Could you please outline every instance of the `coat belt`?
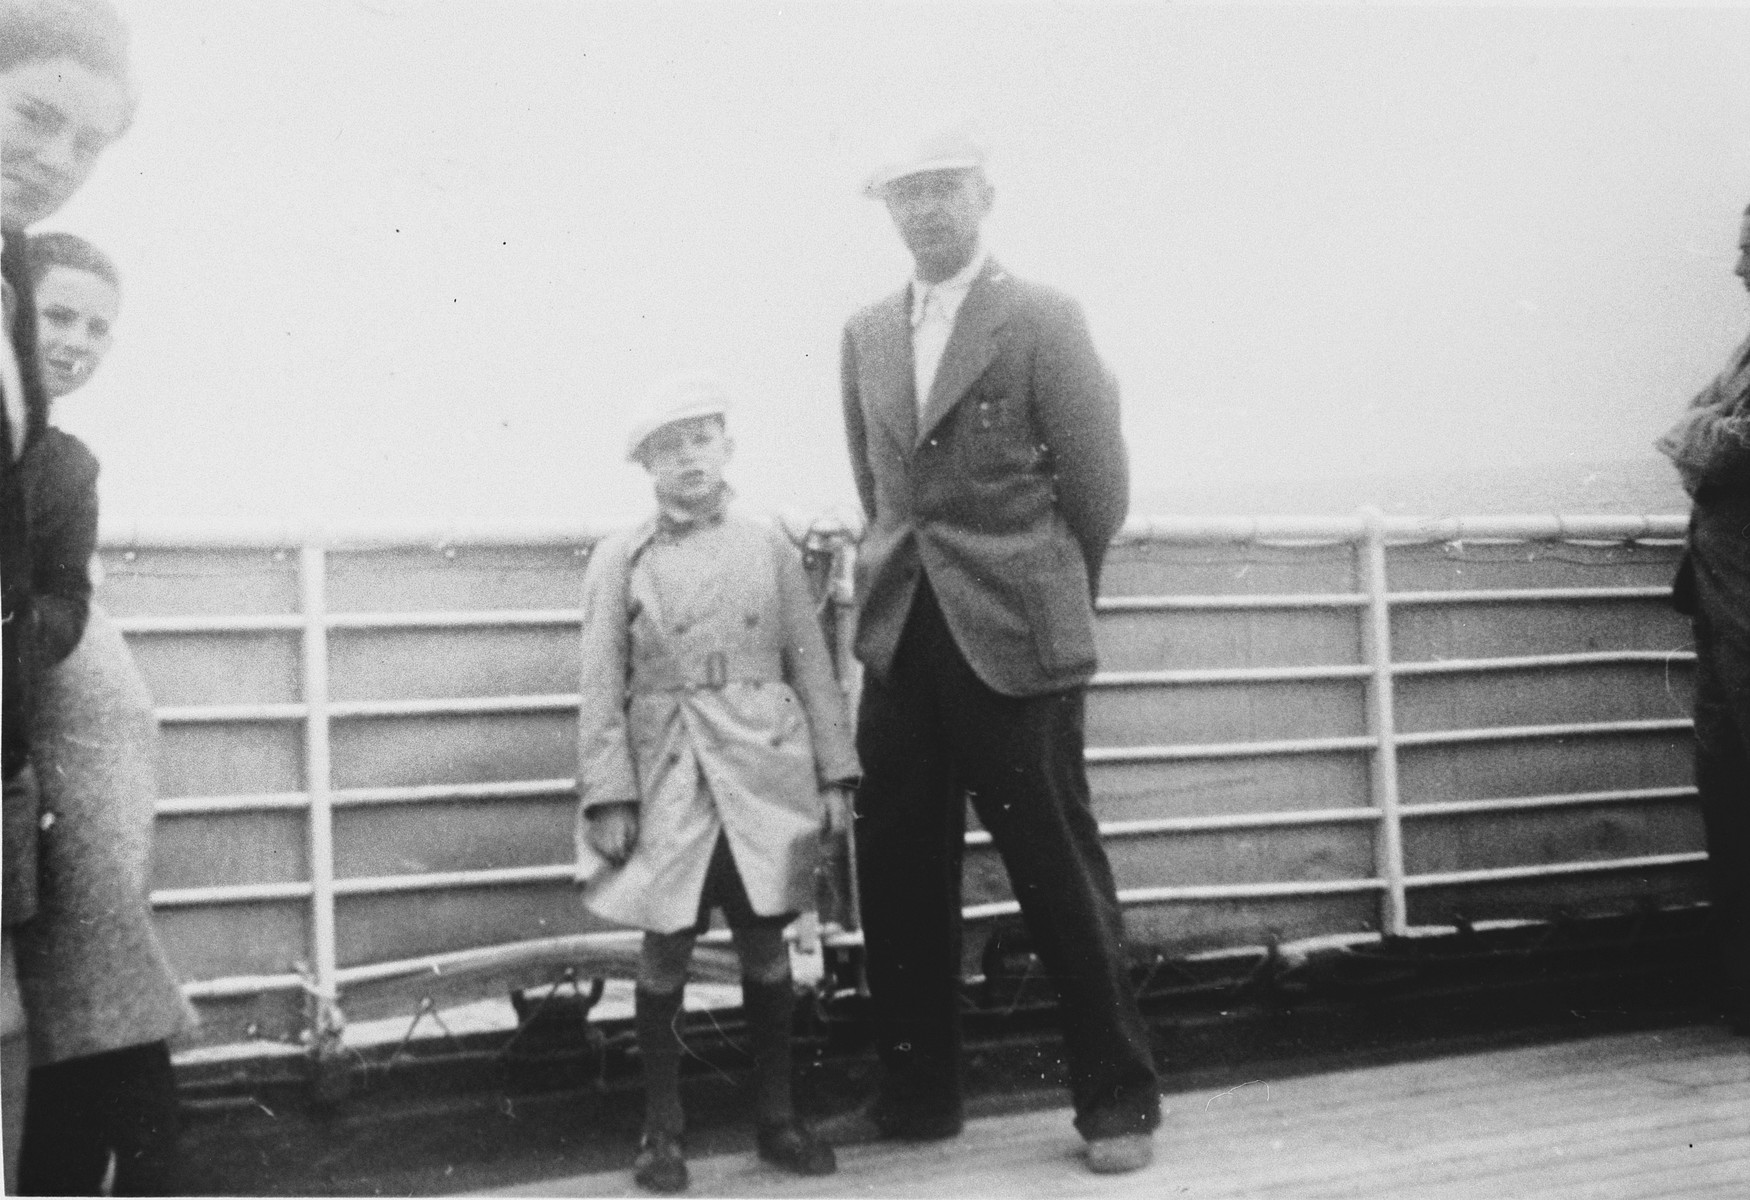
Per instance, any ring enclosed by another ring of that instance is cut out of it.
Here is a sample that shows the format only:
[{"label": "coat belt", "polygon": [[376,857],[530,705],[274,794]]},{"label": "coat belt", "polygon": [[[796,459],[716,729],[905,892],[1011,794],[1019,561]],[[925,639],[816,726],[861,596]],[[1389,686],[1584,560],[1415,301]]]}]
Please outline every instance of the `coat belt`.
[{"label": "coat belt", "polygon": [[781,663],[776,655],[769,652],[720,649],[697,655],[684,657],[666,656],[660,659],[635,663],[628,691],[633,694],[705,690],[719,690],[732,683],[764,683],[781,681],[783,677]]}]

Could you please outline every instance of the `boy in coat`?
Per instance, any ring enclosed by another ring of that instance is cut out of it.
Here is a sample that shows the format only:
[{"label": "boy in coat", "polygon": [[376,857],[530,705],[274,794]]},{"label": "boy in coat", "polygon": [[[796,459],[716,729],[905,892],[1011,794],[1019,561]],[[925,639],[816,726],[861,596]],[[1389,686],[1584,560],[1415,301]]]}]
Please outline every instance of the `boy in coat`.
[{"label": "boy in coat", "polygon": [[794,999],[783,926],[811,904],[823,819],[835,833],[848,821],[848,789],[860,774],[848,723],[798,554],[781,530],[728,512],[724,469],[731,452],[722,387],[704,376],[673,379],[653,393],[650,414],[631,430],[627,454],[652,476],[658,512],[635,530],[605,539],[592,555],[584,582],[579,790],[578,869],[588,907],[605,918],[645,930],[636,991],[636,1023],[648,1106],[634,1178],[650,1191],[679,1191],[687,1185],[678,1084],[681,1045],[676,1031],[693,944],[715,906],[723,911],[742,963],[744,1012],[754,1044],[759,1154],[769,1162],[804,1175],[834,1171],[833,1151],[796,1118],[791,1103],[789,1045]]}]

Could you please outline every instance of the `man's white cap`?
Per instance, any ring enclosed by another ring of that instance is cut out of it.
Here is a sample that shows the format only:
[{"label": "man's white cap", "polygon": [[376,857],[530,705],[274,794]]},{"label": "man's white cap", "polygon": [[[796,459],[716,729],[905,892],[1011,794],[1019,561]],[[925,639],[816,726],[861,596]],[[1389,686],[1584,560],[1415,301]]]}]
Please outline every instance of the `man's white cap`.
[{"label": "man's white cap", "polygon": [[869,175],[864,184],[863,193],[868,198],[879,199],[890,184],[906,177],[927,172],[947,170],[983,169],[987,157],[985,149],[968,126],[961,125],[926,138],[886,162]]},{"label": "man's white cap", "polygon": [[651,388],[628,430],[626,452],[629,461],[638,461],[640,448],[649,436],[663,427],[690,419],[709,416],[726,417],[729,410],[729,394],[721,380],[707,372],[690,372],[665,378]]}]

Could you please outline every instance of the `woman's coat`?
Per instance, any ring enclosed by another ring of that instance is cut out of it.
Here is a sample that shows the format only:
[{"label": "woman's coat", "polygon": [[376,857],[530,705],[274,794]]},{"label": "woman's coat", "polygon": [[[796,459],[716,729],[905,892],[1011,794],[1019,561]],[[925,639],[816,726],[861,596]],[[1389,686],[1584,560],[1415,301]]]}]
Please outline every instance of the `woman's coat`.
[{"label": "woman's coat", "polygon": [[157,791],[155,783],[157,729],[151,697],[116,627],[94,608],[75,651],[42,679],[33,745],[45,825],[41,838],[40,905],[36,916],[18,931],[18,953],[34,1064],[41,1065],[173,1038],[192,1023],[193,1013],[183,997],[152,922],[148,894]]},{"label": "woman's coat", "polygon": [[[859,773],[843,696],[839,691],[798,553],[778,529],[733,514],[675,532],[653,520],[631,533],[606,539],[592,555],[584,585],[579,759],[578,874],[589,909],[613,921],[658,932],[676,932],[695,923],[706,868],[718,838],[725,835],[755,913],[766,916],[811,909],[823,813],[820,788],[854,781]],[[628,861],[618,870],[605,863],[587,843],[586,814],[596,806],[623,801],[639,802],[640,834]]]}]

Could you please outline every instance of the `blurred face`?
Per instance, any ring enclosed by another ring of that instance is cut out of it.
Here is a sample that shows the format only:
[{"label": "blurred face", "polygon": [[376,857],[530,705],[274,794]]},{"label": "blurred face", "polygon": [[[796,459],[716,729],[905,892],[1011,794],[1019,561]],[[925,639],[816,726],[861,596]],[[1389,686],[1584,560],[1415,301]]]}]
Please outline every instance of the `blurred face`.
[{"label": "blurred face", "polygon": [[979,171],[973,170],[946,170],[917,173],[891,182],[883,189],[882,196],[900,236],[915,261],[920,279],[932,283],[947,279],[966,266],[976,250],[981,224],[994,199],[994,191]]},{"label": "blurred face", "polygon": [[114,323],[119,309],[119,292],[106,280],[89,272],[60,266],[48,268],[34,287],[37,318],[38,355],[43,385],[49,399],[57,399],[82,387],[91,377],[112,345]]},{"label": "blurred face", "polygon": [[708,500],[717,493],[724,480],[724,472],[733,448],[720,417],[702,416],[660,427],[646,439],[641,450],[641,462],[653,478],[656,493],[660,499],[681,504]]},{"label": "blurred face", "polygon": [[21,231],[56,212],[84,184],[101,152],[126,129],[129,102],[121,84],[67,58],[28,61],[0,74],[0,167],[4,228],[9,231]]},{"label": "blurred face", "polygon": [[1750,290],[1750,212],[1746,212],[1741,227],[1739,244],[1740,254],[1735,269],[1735,273],[1745,285]]}]

